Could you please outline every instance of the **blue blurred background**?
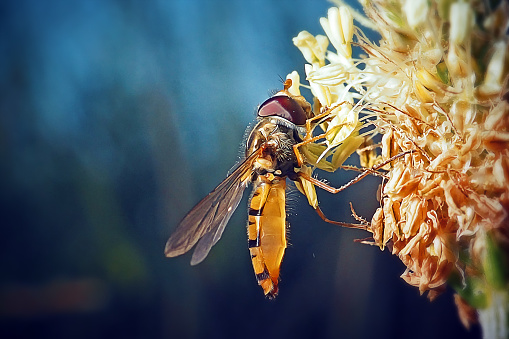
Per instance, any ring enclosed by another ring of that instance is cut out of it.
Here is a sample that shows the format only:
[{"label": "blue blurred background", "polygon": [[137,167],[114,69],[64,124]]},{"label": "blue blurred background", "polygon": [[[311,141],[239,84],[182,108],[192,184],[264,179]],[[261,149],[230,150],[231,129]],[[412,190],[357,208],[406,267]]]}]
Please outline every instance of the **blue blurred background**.
[{"label": "blue blurred background", "polygon": [[[368,237],[367,233],[338,228],[322,222],[294,189],[290,194],[290,243],[282,266],[280,294],[275,301],[265,299],[252,271],[245,232],[247,200],[242,202],[218,244],[201,265],[189,267],[190,254],[170,260],[162,255],[166,240],[186,212],[224,178],[228,170],[238,161],[245,129],[254,119],[255,107],[281,86],[280,78],[296,69],[302,76],[304,60],[290,40],[304,29],[314,34],[323,34],[318,21],[331,4],[322,0],[248,1],[128,1],[114,0],[58,1],[21,0],[0,2],[0,213],[1,223],[0,338],[338,338],[421,338],[480,337],[478,327],[469,332],[461,328],[450,290],[432,303],[398,277],[405,269],[398,259],[373,247],[353,243],[353,239]],[[359,215],[370,216],[378,205],[373,193],[379,181],[369,178],[336,196],[319,191],[323,210],[332,219],[352,222],[348,202],[352,201]],[[338,173],[326,176],[336,187],[346,182],[351,174]]]}]

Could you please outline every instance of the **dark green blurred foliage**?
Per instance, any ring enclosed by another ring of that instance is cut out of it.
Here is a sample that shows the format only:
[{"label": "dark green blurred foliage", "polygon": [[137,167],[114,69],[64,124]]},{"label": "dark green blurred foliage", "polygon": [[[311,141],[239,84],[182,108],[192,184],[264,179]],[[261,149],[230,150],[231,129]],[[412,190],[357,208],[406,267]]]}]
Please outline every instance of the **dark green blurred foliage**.
[{"label": "dark green blurred foliage", "polygon": [[[294,189],[290,194],[290,243],[282,268],[281,292],[275,301],[266,300],[253,275],[246,242],[246,201],[242,202],[220,241],[201,265],[189,267],[190,255],[168,260],[163,254],[165,241],[187,211],[225,177],[228,170],[238,161],[245,128],[253,121],[255,108],[272,90],[281,88],[280,78],[295,69],[303,75],[303,58],[290,41],[301,29],[323,35],[318,20],[330,5],[324,1],[114,1],[23,1],[4,1],[0,5],[0,214],[2,229],[0,253],[0,338],[272,338],[369,337],[412,338],[480,337],[477,329],[467,334],[460,324],[449,292],[431,304],[398,277],[404,269],[397,259],[377,249],[353,243],[353,239],[367,237],[366,233],[342,229],[323,223]],[[333,219],[352,222],[348,201],[352,201],[359,214],[369,216],[378,205],[371,193],[379,181],[369,178],[337,196],[319,192],[323,210]],[[347,172],[326,176],[337,187],[352,177]]]}]

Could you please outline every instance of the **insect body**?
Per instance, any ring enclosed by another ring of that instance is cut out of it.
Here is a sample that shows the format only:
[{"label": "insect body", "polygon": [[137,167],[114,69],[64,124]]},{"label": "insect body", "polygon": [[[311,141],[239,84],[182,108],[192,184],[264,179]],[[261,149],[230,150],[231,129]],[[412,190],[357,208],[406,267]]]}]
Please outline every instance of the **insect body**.
[{"label": "insect body", "polygon": [[[287,80],[284,90],[262,103],[258,110],[258,121],[252,130],[247,140],[245,160],[224,180],[186,215],[167,242],[165,250],[166,256],[171,257],[181,255],[196,245],[191,261],[192,265],[200,263],[207,255],[213,245],[219,240],[228,221],[241,200],[244,189],[253,182],[253,192],[249,201],[248,232],[248,244],[255,274],[259,285],[263,288],[264,294],[271,298],[277,295],[280,266],[286,249],[286,221],[285,200],[286,178],[302,183],[306,181],[337,194],[341,189],[335,189],[299,171],[304,160],[298,151],[298,147],[313,139],[308,123],[318,117],[311,118],[311,106],[301,97],[294,97],[287,91],[292,82]],[[314,208],[325,221],[344,226],[353,227],[353,225],[327,220],[317,205]],[[307,141],[302,139],[304,133]]]},{"label": "insect body", "polygon": [[[278,281],[280,265],[286,248],[286,213],[285,209],[286,197],[285,191],[286,187],[286,176],[295,179],[297,176],[295,170],[298,166],[293,147],[300,139],[296,126],[286,119],[278,116],[268,116],[260,120],[253,130],[248,140],[247,153],[260,152],[253,165],[253,192],[249,203],[248,232],[248,242],[253,266],[258,283],[262,286],[264,293],[270,297],[276,296],[278,289]],[[262,105],[259,112],[264,112],[264,105]],[[281,100],[277,98],[268,100]],[[300,113],[304,114],[302,108]]]},{"label": "insect body", "polygon": [[213,245],[219,240],[227,223],[240,201],[244,190],[252,182],[253,190],[249,204],[248,229],[248,244],[256,277],[267,296],[273,297],[277,294],[280,265],[286,248],[286,221],[285,200],[286,176],[296,181],[297,175],[296,170],[299,166],[293,146],[302,141],[300,133],[306,130],[302,127],[310,113],[310,105],[304,100],[297,101],[287,93],[285,89],[267,100],[258,108],[258,121],[248,137],[246,148],[246,158],[232,173],[186,215],[166,244],[165,253],[169,258],[185,253],[197,244],[192,257],[191,264],[197,264],[205,258]]}]

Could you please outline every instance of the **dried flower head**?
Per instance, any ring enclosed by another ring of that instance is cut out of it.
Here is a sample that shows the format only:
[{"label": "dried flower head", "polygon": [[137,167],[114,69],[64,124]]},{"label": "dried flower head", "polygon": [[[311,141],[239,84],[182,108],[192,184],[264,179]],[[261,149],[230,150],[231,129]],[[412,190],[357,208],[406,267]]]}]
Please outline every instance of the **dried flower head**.
[{"label": "dried flower head", "polygon": [[[302,32],[293,40],[308,62],[305,66],[306,79],[315,98],[315,115],[327,110],[333,117],[320,127],[328,134],[324,142],[310,144],[303,151],[309,163],[321,169],[334,171],[363,143],[382,134],[379,154],[360,164],[370,167],[402,154],[386,166],[388,180],[383,182],[380,205],[368,228],[374,243],[382,249],[389,248],[407,267],[401,277],[433,300],[449,281],[458,291],[457,303],[466,315],[465,304],[480,310],[480,318],[490,318],[490,306],[496,305],[502,330],[499,334],[505,337],[508,329],[509,281],[507,273],[509,246],[509,103],[508,83],[509,58],[508,35],[509,6],[505,1],[482,2],[407,0],[400,1],[376,0],[363,3],[368,20],[342,4],[329,10],[328,17],[319,19],[327,37]],[[371,42],[361,30],[353,25],[353,17],[366,21],[380,33],[381,39],[378,43]],[[352,46],[359,46],[364,56],[359,58],[352,57]],[[328,40],[334,49],[327,51]]]}]

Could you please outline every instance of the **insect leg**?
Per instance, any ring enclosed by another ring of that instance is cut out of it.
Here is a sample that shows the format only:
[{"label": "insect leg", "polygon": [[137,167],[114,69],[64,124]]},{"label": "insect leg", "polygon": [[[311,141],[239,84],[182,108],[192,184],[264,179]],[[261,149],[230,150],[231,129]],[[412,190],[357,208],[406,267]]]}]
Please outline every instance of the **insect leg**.
[{"label": "insect leg", "polygon": [[293,145],[293,150],[296,156],[298,165],[299,167],[303,165],[304,161],[304,160],[301,153],[298,148],[303,145],[313,142],[320,139],[325,138],[326,134],[325,133],[317,136],[313,137],[309,139],[305,139],[305,140],[299,143]]},{"label": "insect leg", "polygon": [[369,224],[356,224],[341,222],[328,219],[318,205],[314,208],[317,213],[325,222],[344,227],[358,229],[366,230]]},{"label": "insect leg", "polygon": [[[301,179],[306,180],[314,185],[319,187],[329,192],[334,194],[339,192],[359,181],[368,175],[383,167],[396,159],[412,152],[413,151],[406,151],[394,156],[378,165],[371,168],[365,169],[363,172],[346,184],[338,188],[335,188],[303,172],[298,172],[297,174]],[[363,222],[360,224],[354,224],[335,221],[327,218],[324,214],[320,208],[317,204],[313,207],[317,213],[325,222],[345,227],[365,230],[369,224]]]},{"label": "insect leg", "polygon": [[394,160],[412,152],[413,151],[407,151],[398,154],[383,162],[373,167],[364,170],[357,176],[351,180],[346,184],[338,188],[335,188],[303,172],[299,172],[296,174],[300,176],[304,179],[310,182],[316,186],[321,188],[329,192],[334,194],[338,193],[352,185],[358,182],[368,175],[374,172],[383,167]]},{"label": "insect leg", "polygon": [[[320,122],[312,126],[313,122],[322,120],[331,114],[332,108],[326,110],[326,111],[311,118],[306,120],[306,134],[303,141],[292,146],[297,159],[298,165],[301,166],[304,162],[302,155],[299,150],[299,146],[300,147],[304,145],[326,137],[326,133],[323,133],[317,136],[313,137],[312,135],[314,129]],[[334,106],[337,107],[341,105],[346,102],[345,101]]]}]

